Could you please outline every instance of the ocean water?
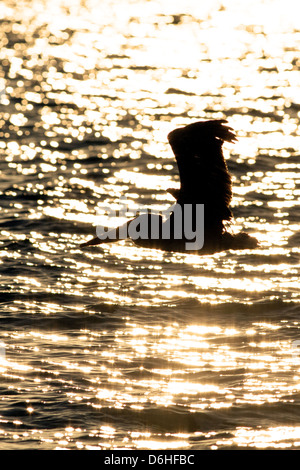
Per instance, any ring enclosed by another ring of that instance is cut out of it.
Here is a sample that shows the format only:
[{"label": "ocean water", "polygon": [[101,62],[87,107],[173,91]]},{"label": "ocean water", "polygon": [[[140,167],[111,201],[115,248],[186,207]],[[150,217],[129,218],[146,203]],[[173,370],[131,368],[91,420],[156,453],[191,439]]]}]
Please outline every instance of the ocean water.
[{"label": "ocean water", "polygon": [[[38,0],[24,1],[2,0],[0,7],[0,322],[0,449],[188,449],[300,449],[300,292],[299,285],[300,200],[299,121],[300,114],[299,1],[178,0]],[[223,146],[228,165],[233,177],[233,231],[245,230],[259,240],[260,248],[201,256],[141,248],[126,240],[83,250],[77,246],[95,233],[98,224],[120,222],[107,217],[107,208],[115,208],[120,198],[126,197],[131,211],[142,205],[164,210],[174,202],[165,189],[179,186],[177,167],[166,137],[172,129],[198,120],[226,118],[238,135],[238,143]]]}]

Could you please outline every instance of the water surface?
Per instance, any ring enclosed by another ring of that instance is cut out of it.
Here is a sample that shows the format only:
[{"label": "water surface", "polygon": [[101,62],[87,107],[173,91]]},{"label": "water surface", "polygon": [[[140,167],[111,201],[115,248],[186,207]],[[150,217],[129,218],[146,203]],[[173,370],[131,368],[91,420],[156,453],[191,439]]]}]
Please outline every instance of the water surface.
[{"label": "water surface", "polygon": [[[300,234],[299,118],[300,114],[299,8],[298,1],[198,1],[94,0],[2,1],[0,8],[0,83],[1,87],[0,122],[0,315],[1,319],[0,342],[0,449],[149,449],[300,448],[300,400],[299,248]],[[141,205],[164,210],[174,202],[165,189],[179,185],[176,164],[166,136],[173,128],[198,120],[227,118],[240,140],[233,146],[226,143],[224,151],[233,179],[233,232],[243,229],[260,240],[259,249],[200,256],[139,248],[129,241],[83,250],[77,245],[95,234],[95,225],[108,221],[105,207],[113,207],[125,195],[132,210]]]}]

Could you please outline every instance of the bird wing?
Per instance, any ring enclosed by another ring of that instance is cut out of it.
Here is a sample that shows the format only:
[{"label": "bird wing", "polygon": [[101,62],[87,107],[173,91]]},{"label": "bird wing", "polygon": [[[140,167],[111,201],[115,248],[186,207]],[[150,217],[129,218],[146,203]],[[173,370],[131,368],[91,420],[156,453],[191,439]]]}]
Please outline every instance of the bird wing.
[{"label": "bird wing", "polygon": [[236,140],[235,134],[231,128],[225,125],[228,122],[224,120],[212,120],[214,121],[199,122],[193,123],[182,128],[178,128],[169,133],[168,139],[175,156],[177,162],[179,173],[181,186],[179,191],[173,194],[179,204],[197,203],[205,205],[205,214],[206,224],[211,218],[211,224],[220,223],[224,220],[229,220],[232,216],[229,206],[232,196],[232,191],[231,178],[222,151],[223,141],[232,142]]}]

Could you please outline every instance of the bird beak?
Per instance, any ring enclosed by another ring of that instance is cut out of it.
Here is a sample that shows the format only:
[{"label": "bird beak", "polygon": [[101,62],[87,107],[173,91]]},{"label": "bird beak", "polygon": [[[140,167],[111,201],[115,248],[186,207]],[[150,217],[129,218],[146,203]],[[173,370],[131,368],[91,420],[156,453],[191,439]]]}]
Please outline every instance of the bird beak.
[{"label": "bird beak", "polygon": [[97,237],[96,237],[92,239],[87,242],[85,242],[79,245],[80,249],[81,248],[89,246],[92,246],[100,244],[104,241]]}]

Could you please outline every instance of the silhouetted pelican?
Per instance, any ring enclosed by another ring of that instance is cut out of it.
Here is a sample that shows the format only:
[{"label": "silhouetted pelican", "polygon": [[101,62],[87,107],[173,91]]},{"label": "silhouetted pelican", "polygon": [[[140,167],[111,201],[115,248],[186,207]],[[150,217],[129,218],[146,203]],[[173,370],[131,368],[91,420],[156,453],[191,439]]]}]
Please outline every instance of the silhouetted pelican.
[{"label": "silhouetted pelican", "polygon": [[[123,238],[131,238],[137,245],[171,251],[193,251],[199,254],[206,254],[231,249],[254,249],[258,244],[256,239],[243,232],[236,234],[229,233],[226,229],[225,222],[232,219],[230,204],[232,197],[232,189],[231,178],[222,151],[223,141],[233,143],[236,139],[233,129],[226,125],[227,121],[223,120],[212,120],[210,121],[193,123],[184,127],[176,129],[169,133],[168,139],[177,161],[180,179],[180,189],[170,189],[169,191],[177,201],[169,215],[168,219],[164,221],[161,215],[148,213],[140,215],[121,226],[106,233],[105,239],[100,239],[99,236],[79,246],[85,247],[119,240]],[[201,217],[201,212],[198,211],[199,207],[204,207],[204,230],[202,225],[202,239],[197,231],[197,225]],[[190,229],[188,235],[185,225],[185,219],[190,223]],[[138,238],[136,228],[146,227],[146,232],[141,230]],[[191,234],[194,234],[194,240],[198,243],[192,243]],[[163,232],[168,223],[169,232]],[[181,219],[175,216],[181,212]]]}]

